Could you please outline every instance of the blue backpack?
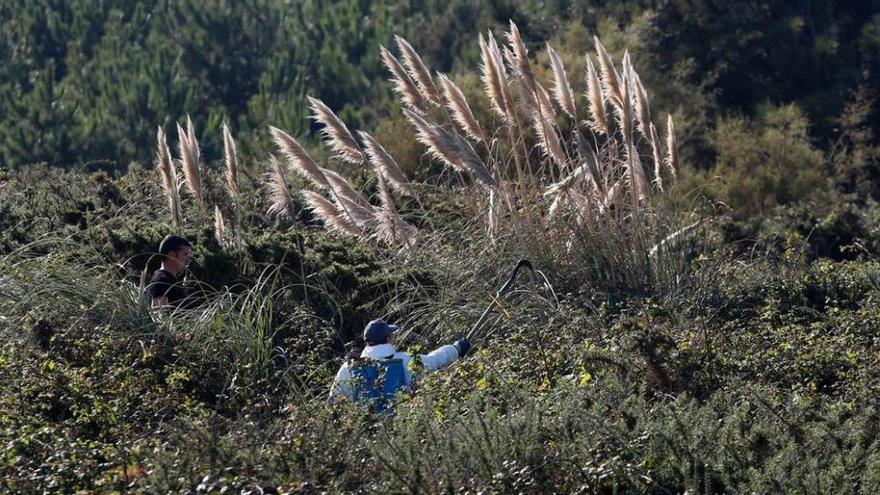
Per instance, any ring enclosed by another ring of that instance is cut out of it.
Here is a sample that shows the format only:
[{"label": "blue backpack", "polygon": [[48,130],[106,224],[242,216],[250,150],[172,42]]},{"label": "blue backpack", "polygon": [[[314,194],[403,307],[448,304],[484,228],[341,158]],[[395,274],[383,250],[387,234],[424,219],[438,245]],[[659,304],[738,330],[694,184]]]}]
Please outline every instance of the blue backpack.
[{"label": "blue backpack", "polygon": [[364,404],[374,411],[379,412],[387,412],[397,393],[407,388],[405,371],[402,359],[385,359],[381,360],[358,360],[350,365],[355,402]]}]

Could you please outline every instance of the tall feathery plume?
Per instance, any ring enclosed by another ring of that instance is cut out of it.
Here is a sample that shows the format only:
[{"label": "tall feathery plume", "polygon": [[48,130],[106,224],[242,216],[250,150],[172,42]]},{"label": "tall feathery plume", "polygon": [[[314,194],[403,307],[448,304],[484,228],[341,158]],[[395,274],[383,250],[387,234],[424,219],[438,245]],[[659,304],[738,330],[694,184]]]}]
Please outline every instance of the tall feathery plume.
[{"label": "tall feathery plume", "polygon": [[226,123],[224,123],[222,129],[224,141],[224,156],[226,168],[226,178],[228,190],[232,198],[237,201],[240,195],[238,185],[238,161],[236,148],[236,144]]},{"label": "tall feathery plume", "polygon": [[618,110],[618,114],[621,124],[626,156],[627,170],[631,188],[636,202],[643,202],[648,199],[649,187],[641,161],[633,139],[634,129],[633,100],[633,72],[626,69],[630,67],[629,58],[629,53],[625,52],[622,65],[624,68],[622,76],[621,87],[622,106]]},{"label": "tall feathery plume", "polygon": [[200,180],[200,189],[202,192],[202,207],[205,208],[204,197],[204,191],[210,190],[208,170],[201,154],[200,146],[195,132],[195,128],[189,114],[187,114],[187,136],[189,141],[193,156],[194,163],[196,163],[198,167]]},{"label": "tall feathery plume", "polygon": [[416,229],[403,220],[397,211],[387,183],[384,176],[381,172],[377,174],[377,182],[380,194],[382,205],[375,213],[377,224],[375,228],[375,233],[378,238],[390,244],[394,244],[398,242],[402,242],[406,248],[411,247],[415,239]]},{"label": "tall feathery plume", "polygon": [[378,169],[376,174],[377,178],[377,185],[379,192],[380,200],[382,208],[394,211],[396,211],[394,200],[390,188],[388,184],[389,182],[380,168]]},{"label": "tall feathery plume", "polygon": [[220,209],[218,205],[215,205],[214,214],[214,236],[218,243],[222,247],[226,247],[228,244],[226,235],[225,222],[224,218]]},{"label": "tall feathery plume", "polygon": [[342,235],[349,236],[359,236],[361,231],[356,225],[343,215],[335,205],[323,197],[319,194],[309,190],[299,191],[303,196],[309,209],[331,230]]},{"label": "tall feathery plume", "polygon": [[641,82],[640,78],[632,66],[627,67],[631,76],[633,85],[635,106],[638,123],[638,127],[643,136],[650,141],[651,135],[650,129],[651,125],[650,109],[647,94]]},{"label": "tall feathery plume", "polygon": [[[633,129],[634,123],[632,91],[632,84],[631,75],[628,71],[624,70],[622,74],[622,78],[620,82],[621,100],[621,104],[615,107],[624,137],[624,141],[625,145],[633,145]],[[623,62],[623,68],[628,65],[629,56],[628,51],[624,53]]]},{"label": "tall feathery plume", "polygon": [[321,169],[322,174],[327,178],[337,199],[344,200],[348,203],[355,204],[368,210],[372,209],[370,203],[352,186],[348,180],[336,172],[328,169]]},{"label": "tall feathery plume", "polygon": [[170,150],[167,144],[167,140],[163,130],[160,126],[157,131],[157,144],[156,167],[161,179],[161,184],[169,205],[174,225],[179,227],[180,221],[180,216],[179,183]]},{"label": "tall feathery plume", "polygon": [[485,136],[481,127],[474,115],[461,89],[451,80],[445,74],[440,74],[439,77],[444,96],[447,103],[447,107],[450,111],[454,120],[456,121],[467,136],[476,141],[485,141]]},{"label": "tall feathery plume", "polygon": [[415,244],[417,237],[417,229],[406,221],[392,209],[382,208],[377,213],[377,223],[375,229],[375,237],[385,242],[390,245],[402,244],[405,249],[409,249]]},{"label": "tall feathery plume", "polygon": [[623,105],[623,95],[620,80],[620,76],[617,71],[611,58],[597,37],[594,37],[594,41],[597,52],[597,57],[600,65],[603,83],[606,96],[615,106],[619,107]]},{"label": "tall feathery plume", "polygon": [[383,46],[380,47],[381,55],[384,63],[393,76],[394,88],[399,94],[403,103],[411,110],[423,114],[427,113],[427,108],[426,101],[417,87],[404,68],[391,52]]},{"label": "tall feathery plume", "polygon": [[486,93],[489,98],[496,113],[509,122],[514,122],[515,115],[507,84],[507,75],[497,42],[490,31],[486,42],[480,34],[479,41],[482,63],[482,78]]},{"label": "tall feathery plume", "polygon": [[606,178],[602,174],[599,167],[599,161],[595,153],[579,129],[574,130],[575,143],[578,157],[583,166],[588,167],[590,177],[592,177],[594,186],[599,190],[603,189],[606,182]]},{"label": "tall feathery plume", "polygon": [[650,189],[641,160],[635,146],[630,145],[627,148],[629,154],[627,157],[628,171],[628,175],[633,192],[640,203],[644,203],[649,199]]},{"label": "tall feathery plume", "polygon": [[551,100],[550,95],[546,89],[540,83],[536,82],[535,85],[535,94],[537,97],[536,101],[539,106],[540,112],[542,117],[549,120],[555,120],[556,112]]},{"label": "tall feathery plume", "polygon": [[380,143],[367,133],[363,131],[359,131],[358,133],[365,145],[367,154],[378,175],[381,174],[387,179],[392,188],[400,194],[415,197],[413,189],[407,177],[390,154],[385,149]]},{"label": "tall feathery plume", "polygon": [[509,24],[509,30],[507,34],[508,42],[511,48],[512,59],[511,64],[517,73],[523,80],[529,92],[534,92],[534,77],[531,68],[527,49],[524,44],[520,35],[518,28],[514,22],[510,19]]},{"label": "tall feathery plume", "polygon": [[609,131],[607,115],[605,109],[605,101],[599,79],[595,68],[589,55],[587,55],[587,69],[586,73],[587,85],[587,96],[591,118],[588,123],[589,126],[594,132],[607,135]]},{"label": "tall feathery plume", "polygon": [[449,133],[441,127],[427,122],[414,112],[404,109],[405,114],[417,129],[417,139],[426,146],[434,157],[448,164],[462,173],[470,173],[483,185],[490,188],[495,186],[495,182],[485,165],[467,141],[456,135]]},{"label": "tall feathery plume", "polygon": [[528,51],[522,40],[518,29],[514,22],[510,20],[510,29],[507,35],[508,43],[510,46],[505,52],[509,64],[516,77],[520,90],[520,95],[529,114],[533,117],[541,111],[536,88],[536,82],[530,66],[530,62],[528,56]]},{"label": "tall feathery plume", "polygon": [[275,127],[270,126],[270,131],[277,146],[284,155],[286,156],[296,172],[320,188],[330,188],[330,184],[322,173],[320,167],[314,162],[305,149],[297,140],[285,132]]},{"label": "tall feathery plume", "polygon": [[338,194],[336,198],[340,211],[356,225],[364,231],[371,231],[375,228],[379,220],[377,217],[378,210],[371,206],[368,208],[350,200],[346,197]]},{"label": "tall feathery plume", "polygon": [[322,133],[326,141],[335,155],[344,161],[357,165],[363,163],[365,159],[363,152],[352,134],[346,125],[339,119],[335,113],[320,100],[312,97],[307,97],[313,114],[312,118],[323,125]]},{"label": "tall feathery plume", "polygon": [[204,199],[202,193],[201,171],[199,164],[199,158],[197,150],[197,143],[192,142],[190,135],[194,138],[194,132],[187,132],[178,124],[177,126],[179,151],[186,185],[189,190],[194,197],[200,209],[204,210]]},{"label": "tall feathery plume", "polygon": [[565,71],[564,64],[556,51],[547,43],[547,49],[553,72],[553,94],[556,101],[563,111],[569,115],[572,119],[576,119],[576,112],[573,93]]},{"label": "tall feathery plume", "polygon": [[660,154],[660,147],[658,134],[656,128],[652,122],[650,125],[650,139],[652,150],[654,165],[654,181],[660,191],[663,191],[663,187],[662,172],[661,168],[662,164],[662,160]]},{"label": "tall feathery plume", "polygon": [[539,83],[535,83],[535,93],[538,95],[536,111],[533,112],[532,117],[535,131],[539,139],[539,145],[545,157],[549,157],[553,160],[561,167],[565,167],[566,161],[565,153],[559,140],[559,136],[556,132],[556,116],[548,93]]},{"label": "tall feathery plume", "polygon": [[550,158],[557,163],[560,167],[564,167],[566,163],[565,155],[560,142],[553,125],[549,119],[536,116],[534,120],[534,130],[539,139],[539,145],[544,156]]},{"label": "tall feathery plume", "polygon": [[400,51],[403,57],[403,61],[407,68],[410,75],[417,85],[421,92],[424,99],[433,103],[438,106],[442,106],[442,102],[440,96],[429,71],[418,54],[408,42],[402,37],[395,35],[395,40]]},{"label": "tall feathery plume", "polygon": [[200,149],[198,145],[198,141],[196,137],[194,125],[189,114],[187,114],[186,123],[186,134],[192,149],[193,156],[196,163],[201,163]]},{"label": "tall feathery plume", "polygon": [[273,155],[270,160],[271,170],[269,174],[268,181],[271,203],[268,209],[268,214],[272,216],[276,216],[291,218],[293,217],[294,206],[288,185],[283,164]]},{"label": "tall feathery plume", "polygon": [[668,114],[667,121],[667,134],[666,138],[667,154],[665,161],[666,164],[669,169],[671,175],[674,180],[677,178],[678,160],[677,145],[673,120],[671,114]]}]

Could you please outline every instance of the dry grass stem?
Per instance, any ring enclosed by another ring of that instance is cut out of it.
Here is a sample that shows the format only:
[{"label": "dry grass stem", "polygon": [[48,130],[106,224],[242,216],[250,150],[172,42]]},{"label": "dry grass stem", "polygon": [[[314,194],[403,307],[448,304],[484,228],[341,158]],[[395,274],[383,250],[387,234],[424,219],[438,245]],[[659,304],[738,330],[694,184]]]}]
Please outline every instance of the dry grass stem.
[{"label": "dry grass stem", "polygon": [[562,61],[557,52],[547,43],[547,50],[553,72],[553,95],[560,108],[574,120],[576,120],[576,112],[573,93]]},{"label": "dry grass stem", "polygon": [[360,164],[364,162],[365,158],[364,154],[351,132],[348,128],[329,107],[325,105],[322,101],[311,97],[307,97],[313,114],[312,118],[323,125],[322,133],[326,141],[335,155],[344,161],[354,164]]},{"label": "dry grass stem", "polygon": [[395,35],[395,39],[409,73],[417,85],[421,92],[424,99],[438,106],[443,105],[440,96],[429,71],[418,54],[408,42],[402,37]]},{"label": "dry grass stem", "polygon": [[648,252],[649,256],[656,257],[660,250],[666,248],[670,248],[680,241],[682,237],[703,223],[704,221],[700,220],[679,229],[665,237],[661,241],[650,248]]},{"label": "dry grass stem", "polygon": [[270,130],[276,145],[280,150],[288,159],[295,171],[319,188],[330,188],[330,184],[321,171],[320,167],[314,162],[305,149],[297,140],[285,132],[277,128],[270,126]]},{"label": "dry grass stem", "polygon": [[423,114],[427,114],[427,106],[426,101],[422,94],[405,69],[395,57],[384,46],[380,48],[383,61],[386,66],[393,75],[394,89],[400,96],[402,101],[410,110]]}]

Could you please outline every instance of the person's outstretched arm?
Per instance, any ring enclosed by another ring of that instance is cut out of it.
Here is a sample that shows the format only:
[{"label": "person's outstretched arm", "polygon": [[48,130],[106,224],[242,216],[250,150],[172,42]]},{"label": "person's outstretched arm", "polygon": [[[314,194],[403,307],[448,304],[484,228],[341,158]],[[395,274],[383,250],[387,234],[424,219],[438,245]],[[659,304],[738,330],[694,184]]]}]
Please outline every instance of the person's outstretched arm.
[{"label": "person's outstretched arm", "polygon": [[452,345],[445,345],[425,355],[420,355],[423,366],[426,372],[432,372],[447,366],[466,354],[470,348],[470,344],[465,340],[461,340]]}]

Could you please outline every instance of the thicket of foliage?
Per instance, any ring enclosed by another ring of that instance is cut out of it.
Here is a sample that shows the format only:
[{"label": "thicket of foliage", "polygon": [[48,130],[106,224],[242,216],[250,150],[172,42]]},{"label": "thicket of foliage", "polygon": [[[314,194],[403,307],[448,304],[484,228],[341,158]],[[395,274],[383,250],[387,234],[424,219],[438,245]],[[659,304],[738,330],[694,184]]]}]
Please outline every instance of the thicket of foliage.
[{"label": "thicket of foliage", "polygon": [[[485,252],[484,241],[403,263],[351,240],[341,240],[313,227],[258,222],[239,251],[221,247],[209,228],[183,227],[197,245],[194,275],[221,290],[202,311],[160,325],[150,319],[137,292],[139,270],[169,226],[154,174],[133,173],[116,180],[104,176],[37,168],[2,180],[2,334],[0,412],[1,470],[4,488],[18,492],[96,490],[217,492],[222,489],[441,491],[465,489],[504,492],[779,491],[874,493],[880,446],[875,427],[880,359],[876,339],[880,276],[880,216],[876,207],[776,208],[759,224],[717,220],[718,239],[757,238],[757,244],[721,244],[694,263],[696,282],[683,292],[657,292],[651,298],[572,287],[555,302],[542,286],[522,280],[472,357],[424,381],[418,392],[399,405],[394,419],[377,418],[323,399],[346,342],[368,318],[381,314],[405,323],[407,348],[424,350],[462,334],[484,308],[510,257]],[[255,202],[263,194],[244,186],[241,193]],[[282,263],[281,270],[262,272],[267,263]],[[548,270],[554,283],[565,277]]]},{"label": "thicket of foliage", "polygon": [[[0,5],[2,160],[0,183],[0,489],[13,492],[269,493],[274,492],[693,493],[876,493],[880,488],[876,398],[880,390],[880,155],[875,138],[879,16],[869,4],[773,2],[722,9],[713,3],[593,2],[208,2],[70,2],[45,6],[22,1]],[[501,303],[474,338],[475,353],[425,380],[386,417],[325,399],[333,376],[367,321],[379,315],[402,324],[402,348],[421,353],[463,336],[490,302]],[[157,320],[142,291],[160,239],[173,231],[195,241],[191,283],[204,304]],[[542,272],[521,278],[500,302],[493,292],[519,256],[530,256]],[[108,159],[106,170],[83,162]]]}]

